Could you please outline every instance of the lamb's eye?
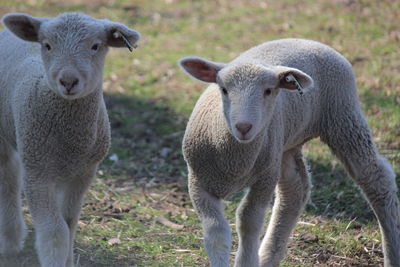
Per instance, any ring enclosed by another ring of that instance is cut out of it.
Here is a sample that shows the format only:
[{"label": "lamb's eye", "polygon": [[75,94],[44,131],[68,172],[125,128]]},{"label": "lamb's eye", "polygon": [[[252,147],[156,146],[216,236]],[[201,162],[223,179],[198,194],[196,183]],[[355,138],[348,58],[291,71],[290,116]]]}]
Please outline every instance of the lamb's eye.
[{"label": "lamb's eye", "polygon": [[265,96],[269,96],[272,92],[273,91],[269,88],[267,88],[266,90],[265,88],[264,95]]},{"label": "lamb's eye", "polygon": [[221,89],[223,94],[226,95],[229,93],[227,91],[226,88],[222,87]]},{"label": "lamb's eye", "polygon": [[46,49],[46,50],[50,51],[52,49],[49,43],[45,42],[47,43],[44,43],[43,45]]},{"label": "lamb's eye", "polygon": [[95,44],[90,48],[94,51],[97,51],[99,48],[99,44],[95,43],[97,44]]}]

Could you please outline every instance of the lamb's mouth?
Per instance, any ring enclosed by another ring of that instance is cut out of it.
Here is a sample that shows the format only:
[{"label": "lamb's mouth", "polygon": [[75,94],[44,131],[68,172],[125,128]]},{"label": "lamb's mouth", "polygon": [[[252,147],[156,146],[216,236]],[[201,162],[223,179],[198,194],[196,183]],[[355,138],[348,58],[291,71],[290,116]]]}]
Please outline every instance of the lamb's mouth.
[{"label": "lamb's mouth", "polygon": [[254,139],[251,136],[239,134],[237,135],[235,135],[235,139],[240,143],[248,143],[252,141]]}]

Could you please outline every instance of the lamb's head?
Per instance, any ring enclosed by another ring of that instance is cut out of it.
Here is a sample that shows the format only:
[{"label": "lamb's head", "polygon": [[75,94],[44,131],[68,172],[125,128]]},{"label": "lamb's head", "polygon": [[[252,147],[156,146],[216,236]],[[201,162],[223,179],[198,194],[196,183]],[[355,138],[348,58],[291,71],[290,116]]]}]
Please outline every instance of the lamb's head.
[{"label": "lamb's head", "polygon": [[102,89],[102,76],[105,56],[109,47],[135,47],[140,35],[137,31],[130,29],[122,24],[106,20],[95,19],[80,13],[65,13],[53,18],[39,18],[19,13],[10,13],[3,18],[3,22],[6,27],[17,36],[26,41],[37,42],[41,44],[41,54],[49,86],[54,92],[63,97],[70,100],[84,97],[95,91]]},{"label": "lamb's head", "polygon": [[247,143],[252,141],[258,134],[269,126],[274,110],[277,97],[281,89],[293,90],[297,90],[296,82],[289,78],[294,78],[305,89],[312,86],[313,82],[311,77],[297,69],[281,66],[271,66],[255,62],[235,62],[227,64],[214,62],[197,57],[186,57],[181,60],[180,64],[185,71],[191,76],[199,80],[210,83],[216,83],[219,85],[223,106],[223,110],[227,126],[231,134],[241,143]]}]

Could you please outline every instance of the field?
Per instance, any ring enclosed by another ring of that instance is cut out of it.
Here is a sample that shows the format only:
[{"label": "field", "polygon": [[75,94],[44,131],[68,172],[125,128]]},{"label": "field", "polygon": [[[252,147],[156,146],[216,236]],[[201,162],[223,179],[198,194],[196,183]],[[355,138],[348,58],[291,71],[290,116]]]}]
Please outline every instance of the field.
[{"label": "field", "polygon": [[[112,266],[209,266],[203,246],[201,228],[187,193],[186,169],[180,146],[187,120],[194,105],[205,85],[190,79],[179,70],[176,62],[183,56],[196,55],[223,62],[227,62],[254,45],[270,40],[287,37],[301,37],[321,41],[333,47],[349,59],[355,70],[361,103],[379,150],[394,166],[400,185],[400,28],[400,1],[392,0],[332,0],[303,1],[285,0],[280,1],[200,0],[185,1],[175,0],[89,0],[0,0],[0,16],[15,11],[28,13],[37,16],[53,16],[66,11],[80,11],[96,17],[119,21],[141,32],[144,37],[132,55],[127,49],[112,49],[108,56],[105,69],[105,96],[112,127],[112,146],[107,157],[99,168],[98,176],[86,196],[75,244],[77,266],[103,267]],[[314,178],[311,199],[293,234],[288,255],[281,266],[289,267],[324,266],[383,266],[381,240],[377,223],[372,212],[357,188],[339,163],[319,140],[313,140],[305,146],[305,152]],[[0,259],[0,266],[37,266],[31,218],[25,208],[30,232],[24,251],[15,257]],[[240,195],[226,202],[227,215],[234,231],[234,211],[240,199]],[[234,232],[234,249],[237,240]]]}]

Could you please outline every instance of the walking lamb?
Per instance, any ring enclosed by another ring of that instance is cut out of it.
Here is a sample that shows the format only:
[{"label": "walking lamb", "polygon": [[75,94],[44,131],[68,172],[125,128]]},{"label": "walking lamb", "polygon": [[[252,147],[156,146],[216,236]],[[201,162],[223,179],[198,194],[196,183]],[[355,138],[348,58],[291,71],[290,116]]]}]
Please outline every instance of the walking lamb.
[{"label": "walking lamb", "polygon": [[[222,199],[248,186],[249,190],[237,210],[236,226],[239,237],[239,246],[235,261],[235,266],[249,267],[262,266],[268,267],[277,266],[284,256],[290,234],[304,208],[310,193],[310,178],[302,156],[302,145],[311,139],[319,137],[342,162],[351,176],[363,191],[379,222],[383,238],[383,247],[386,267],[400,267],[400,214],[395,175],[387,160],[379,155],[371,137],[369,128],[360,108],[352,67],[346,59],[330,47],[314,41],[299,39],[284,39],[268,42],[252,48],[227,64],[214,62],[197,57],[185,57],[179,63],[190,76],[211,84],[199,99],[190,118],[183,141],[183,153],[188,166],[190,196],[203,225],[206,251],[213,267],[229,266],[229,258],[231,246],[231,235],[228,223],[224,216]],[[271,219],[261,245],[259,240],[266,209],[276,187],[276,198]]]}]

